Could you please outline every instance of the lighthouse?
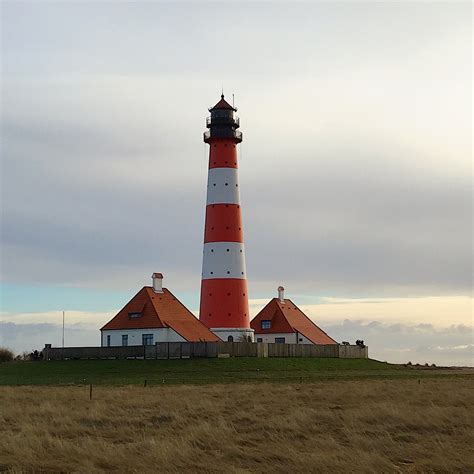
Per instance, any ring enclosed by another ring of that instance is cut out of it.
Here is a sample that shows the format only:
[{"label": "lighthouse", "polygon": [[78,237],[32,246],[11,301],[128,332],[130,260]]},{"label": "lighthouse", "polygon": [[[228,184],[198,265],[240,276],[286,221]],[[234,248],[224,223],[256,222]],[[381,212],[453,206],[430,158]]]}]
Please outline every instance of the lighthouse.
[{"label": "lighthouse", "polygon": [[204,134],[204,142],[209,144],[209,160],[202,274],[200,309],[199,319],[215,334],[223,341],[253,341],[254,332],[250,327],[247,281],[241,205],[238,172],[237,145],[242,142],[242,134],[239,130],[239,118],[234,115],[237,109],[228,103],[222,94],[221,99],[215,106],[209,109],[210,115],[205,122],[208,129]]}]

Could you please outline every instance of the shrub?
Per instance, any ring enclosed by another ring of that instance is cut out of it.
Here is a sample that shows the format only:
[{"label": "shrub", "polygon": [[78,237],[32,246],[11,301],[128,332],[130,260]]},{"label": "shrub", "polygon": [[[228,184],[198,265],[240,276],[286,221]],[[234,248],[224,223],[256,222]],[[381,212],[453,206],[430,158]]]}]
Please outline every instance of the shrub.
[{"label": "shrub", "polygon": [[14,358],[14,354],[10,349],[6,348],[0,347],[0,362],[5,362],[12,361]]},{"label": "shrub", "polygon": [[27,361],[31,360],[31,353],[26,351],[25,351],[20,354],[18,354],[15,358],[16,361]]}]

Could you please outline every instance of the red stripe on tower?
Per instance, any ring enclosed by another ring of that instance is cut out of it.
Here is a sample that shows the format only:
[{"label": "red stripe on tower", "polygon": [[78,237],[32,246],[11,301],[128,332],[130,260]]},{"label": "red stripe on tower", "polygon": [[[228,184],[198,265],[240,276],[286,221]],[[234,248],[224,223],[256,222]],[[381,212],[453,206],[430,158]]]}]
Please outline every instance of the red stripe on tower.
[{"label": "red stripe on tower", "polygon": [[239,130],[239,119],[235,115],[236,109],[225,101],[223,94],[220,101],[209,110],[211,114],[206,123],[208,130],[204,134],[204,141],[210,145],[203,261],[200,309],[200,320],[220,338],[227,341],[253,340],[253,331],[250,327],[242,218],[238,177],[237,145],[242,141],[242,134]]}]

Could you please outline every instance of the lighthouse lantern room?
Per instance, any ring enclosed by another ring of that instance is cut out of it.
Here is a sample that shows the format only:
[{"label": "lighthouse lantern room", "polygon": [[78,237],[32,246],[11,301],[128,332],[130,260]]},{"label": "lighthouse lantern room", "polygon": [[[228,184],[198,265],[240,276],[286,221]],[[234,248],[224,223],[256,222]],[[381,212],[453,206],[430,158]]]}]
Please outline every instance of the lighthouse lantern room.
[{"label": "lighthouse lantern room", "polygon": [[228,103],[222,94],[221,99],[215,106],[209,109],[210,115],[205,122],[208,129],[204,134],[204,140],[209,146],[209,161],[203,259],[200,310],[200,320],[223,341],[253,341],[254,332],[250,326],[242,217],[238,176],[237,146],[242,140],[242,134],[239,130],[239,118],[234,115],[237,109]]}]

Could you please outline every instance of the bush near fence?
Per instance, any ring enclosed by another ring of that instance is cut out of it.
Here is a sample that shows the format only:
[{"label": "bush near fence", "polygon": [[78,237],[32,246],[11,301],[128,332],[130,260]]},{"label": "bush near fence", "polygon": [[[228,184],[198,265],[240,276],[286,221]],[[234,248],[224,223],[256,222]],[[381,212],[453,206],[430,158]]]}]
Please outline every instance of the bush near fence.
[{"label": "bush near fence", "polygon": [[321,345],[299,344],[265,343],[235,342],[161,342],[154,345],[144,346],[81,347],[54,348],[47,344],[43,351],[43,360],[88,359],[174,359],[197,358],[237,357],[313,357],[346,358],[368,358],[368,348],[355,345]]}]

